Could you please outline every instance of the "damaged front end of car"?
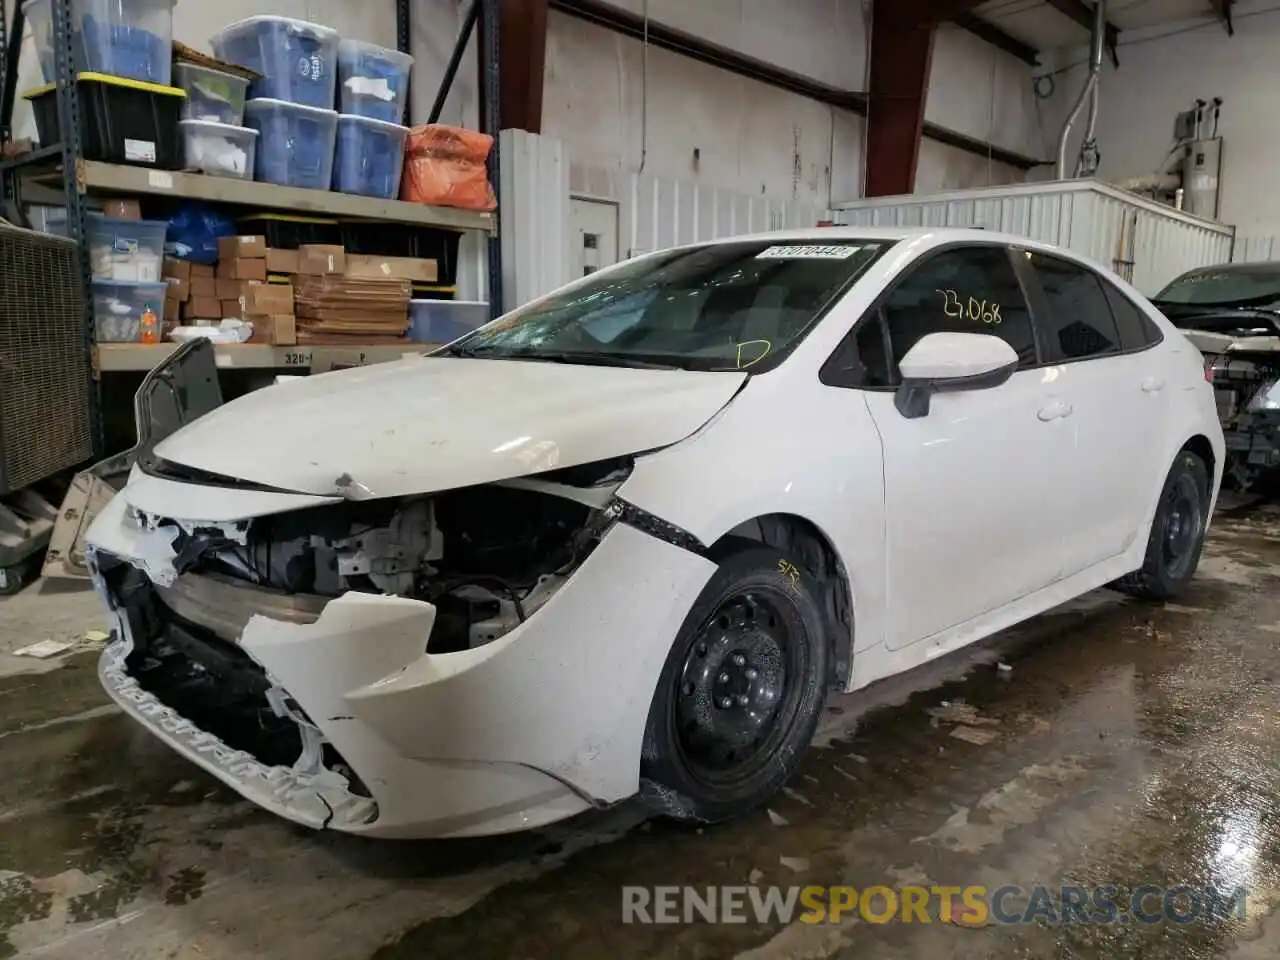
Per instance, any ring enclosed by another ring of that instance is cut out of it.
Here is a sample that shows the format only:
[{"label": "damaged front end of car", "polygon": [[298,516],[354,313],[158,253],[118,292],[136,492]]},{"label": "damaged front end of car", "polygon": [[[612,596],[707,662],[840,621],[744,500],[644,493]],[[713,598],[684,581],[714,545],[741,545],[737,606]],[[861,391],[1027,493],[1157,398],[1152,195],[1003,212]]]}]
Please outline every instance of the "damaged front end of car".
[{"label": "damaged front end of car", "polygon": [[[358,757],[345,757],[339,732],[354,721],[346,695],[395,673],[418,656],[467,652],[502,639],[546,604],[591,554],[618,514],[612,495],[631,468],[626,458],[564,471],[417,497],[360,502],[340,501],[219,523],[160,515],[129,505],[123,521],[132,531],[130,556],[117,555],[95,542],[88,549],[89,566],[120,628],[102,663],[102,680],[109,691],[191,749],[204,754],[235,778],[238,789],[292,819],[313,827],[356,827],[379,816],[375,792],[362,777]],[[325,650],[326,635],[348,638],[354,629],[369,633],[366,650]],[[309,656],[329,661],[324,668],[305,666],[293,640],[309,643]],[[165,479],[163,465],[148,477]]]},{"label": "damaged front end of car", "polygon": [[[341,380],[272,386],[200,420],[163,412],[192,393],[189,380],[217,383],[211,349],[182,347],[170,368],[153,373],[159,417],[139,395],[139,437],[126,484],[106,502],[84,537],[84,563],[114,622],[114,635],[100,662],[101,684],[126,712],[164,742],[254,802],[300,824],[384,837],[467,836],[530,828],[626,798],[638,790],[639,753],[654,683],[683,617],[715,568],[699,541],[620,497],[640,451],[679,441],[721,408],[739,387],[739,379],[682,379],[698,402],[674,400],[665,374],[623,384],[631,431],[623,436],[597,416],[586,430],[576,409],[549,396],[540,414],[495,402],[480,411],[512,412],[510,421],[466,432],[447,414],[435,416],[442,432],[411,443],[399,429],[411,412],[334,446],[321,434],[295,442],[288,456],[254,445],[276,456],[276,469],[242,477],[243,419],[303,424]],[[529,458],[500,440],[526,422],[539,424]],[[272,484],[299,463],[312,471],[327,457],[326,481]],[[382,374],[345,374],[356,389],[386,390]],[[334,450],[360,454],[344,473]],[[417,384],[417,367],[401,366],[395,377]],[[426,367],[429,378],[449,380],[453,369]],[[437,386],[443,403],[464,393]],[[571,449],[557,464],[545,453]]]}]

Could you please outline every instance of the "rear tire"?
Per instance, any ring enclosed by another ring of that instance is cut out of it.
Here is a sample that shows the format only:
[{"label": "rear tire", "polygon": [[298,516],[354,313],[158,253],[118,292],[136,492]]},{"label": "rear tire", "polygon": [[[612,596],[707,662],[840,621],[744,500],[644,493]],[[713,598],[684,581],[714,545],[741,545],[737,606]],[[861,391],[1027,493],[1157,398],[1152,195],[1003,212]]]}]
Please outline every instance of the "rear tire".
[{"label": "rear tire", "polygon": [[1143,567],[1112,584],[1113,588],[1135,597],[1152,600],[1166,600],[1177,596],[1192,579],[1199,562],[1208,522],[1210,476],[1207,466],[1198,455],[1184,449],[1177,457],[1166,479],[1153,520]]},{"label": "rear tire", "polygon": [[754,544],[726,557],[694,603],[671,648],[651,704],[642,757],[642,794],[654,811],[685,822],[713,822],[733,818],[763,803],[792,776],[812,738],[824,702],[829,652],[819,586],[810,573],[779,551]]}]

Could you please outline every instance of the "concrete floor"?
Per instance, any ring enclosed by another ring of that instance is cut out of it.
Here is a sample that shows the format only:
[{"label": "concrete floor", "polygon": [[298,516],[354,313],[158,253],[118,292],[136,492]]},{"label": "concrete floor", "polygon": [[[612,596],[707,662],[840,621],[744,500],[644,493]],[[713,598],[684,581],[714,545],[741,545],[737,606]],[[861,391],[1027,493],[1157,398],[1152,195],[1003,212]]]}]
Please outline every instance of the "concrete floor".
[{"label": "concrete floor", "polygon": [[[1280,842],[1280,508],[1220,517],[1195,585],[1180,604],[1152,608],[1100,592],[952,659],[830,705],[816,748],[785,795],[738,822],[697,831],[648,822],[626,807],[535,834],[473,842],[388,844],[306,832],[259,812],[166,750],[108,706],[96,686],[92,651],[46,663],[0,654],[0,957],[328,960],[445,957],[594,960],[600,957],[941,958],[1269,958],[1280,954]],[[824,925],[622,925],[622,885],[747,884],[1022,884],[1246,884],[1246,919],[1218,923],[1092,926]],[[0,604],[0,651],[45,638],[77,637],[101,624],[91,595],[28,593]],[[989,733],[973,744],[953,735],[962,726]]]}]

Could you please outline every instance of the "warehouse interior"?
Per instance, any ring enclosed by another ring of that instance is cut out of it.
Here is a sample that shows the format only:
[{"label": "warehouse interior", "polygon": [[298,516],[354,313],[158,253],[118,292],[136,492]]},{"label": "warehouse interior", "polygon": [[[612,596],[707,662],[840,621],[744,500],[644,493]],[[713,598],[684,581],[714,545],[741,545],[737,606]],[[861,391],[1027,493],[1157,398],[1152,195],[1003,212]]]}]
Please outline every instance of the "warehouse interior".
[{"label": "warehouse interior", "polygon": [[[1198,338],[1232,455],[1195,577],[1177,601],[1144,605],[1103,587],[903,673],[825,699],[809,753],[770,801],[724,823],[679,824],[642,802],[575,795],[573,811],[506,809],[494,836],[457,826],[403,839],[325,829],[342,811],[284,817],[143,728],[104,687],[119,628],[88,531],[115,508],[161,436],[243,409],[246,461],[288,461],[265,400],[318,377],[386,378],[378,403],[413,408],[388,373],[593,274],[663,250],[785,230],[818,245],[825,231],[983,230],[1069,250],[1148,299],[1193,270],[1280,269],[1280,192],[1273,193],[1280,11],[1277,0],[694,0],[0,0],[0,957],[317,960],[477,957],[917,958],[1250,960],[1280,955],[1280,512],[1274,498],[1280,442],[1243,440],[1240,397],[1280,369],[1233,366]],[[817,923],[779,914],[715,923],[703,909],[636,921],[629,897],[692,889],[710,896],[810,889],[826,905],[842,890],[991,892],[1012,887],[1024,922],[966,921],[957,908],[906,923],[857,908]],[[1072,924],[1068,892],[1148,886],[1163,899],[1164,917]],[[311,397],[301,435],[349,453],[396,432],[375,416],[345,437],[357,415]],[[1197,891],[1239,889],[1239,910],[1203,917]],[[524,597],[493,593],[495,608],[524,624],[546,576]],[[186,515],[226,532],[241,518],[200,503],[196,485]],[[435,756],[444,794],[484,764]],[[508,402],[479,377],[461,405]],[[302,713],[274,679],[276,718]],[[214,469],[192,469],[185,481],[235,486]],[[303,489],[259,483],[254,490],[321,502]],[[445,728],[483,704],[449,702]],[[548,695],[533,677],[510,700]],[[442,464],[461,447],[429,441]]]}]

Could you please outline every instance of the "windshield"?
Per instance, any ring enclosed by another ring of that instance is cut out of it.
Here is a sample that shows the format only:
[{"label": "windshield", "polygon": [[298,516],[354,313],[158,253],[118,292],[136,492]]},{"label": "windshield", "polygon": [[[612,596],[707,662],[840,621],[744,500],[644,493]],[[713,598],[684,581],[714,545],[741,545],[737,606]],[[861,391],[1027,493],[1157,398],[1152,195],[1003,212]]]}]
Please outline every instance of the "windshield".
[{"label": "windshield", "polygon": [[466,356],[695,369],[749,369],[756,373],[776,365],[799,343],[829,306],[892,243],[879,241],[756,241],[711,244],[676,250],[628,263],[580,286],[519,309],[482,328],[448,348],[447,353]]},{"label": "windshield", "polygon": [[1276,264],[1254,268],[1209,268],[1186,273],[1173,281],[1153,299],[1171,304],[1194,305],[1220,305],[1263,306],[1280,301],[1280,269]]}]

